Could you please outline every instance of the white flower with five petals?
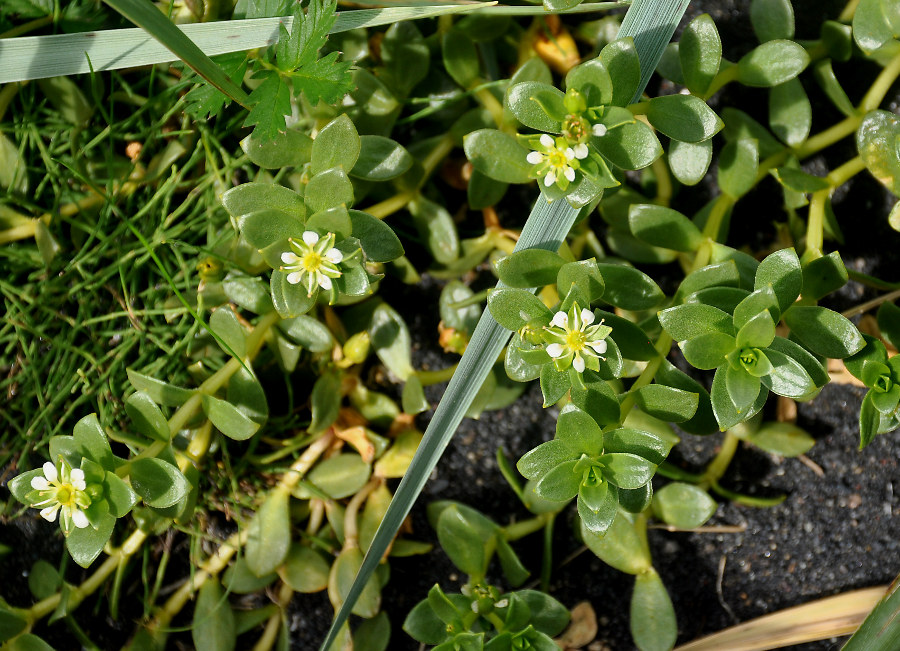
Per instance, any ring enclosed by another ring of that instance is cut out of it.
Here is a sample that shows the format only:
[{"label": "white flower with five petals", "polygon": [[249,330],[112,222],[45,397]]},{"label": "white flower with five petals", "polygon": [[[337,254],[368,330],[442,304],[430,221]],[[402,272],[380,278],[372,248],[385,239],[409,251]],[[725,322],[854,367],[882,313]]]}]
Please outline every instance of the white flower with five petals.
[{"label": "white flower with five petals", "polygon": [[599,361],[608,348],[607,338],[613,329],[601,323],[594,325],[595,316],[591,310],[581,308],[575,303],[568,312],[559,311],[555,313],[549,326],[544,327],[543,338],[546,343],[546,352],[552,358],[557,369],[561,371],[571,367],[581,374],[587,367],[595,371],[599,369]]},{"label": "white flower with five petals", "polygon": [[322,237],[312,231],[304,231],[301,242],[293,238],[288,239],[291,250],[281,254],[282,265],[281,270],[287,273],[287,281],[292,284],[302,283],[311,298],[318,288],[329,291],[333,288],[332,280],[340,277],[343,273],[338,266],[343,260],[343,253],[334,246],[336,235],[330,232]]},{"label": "white flower with five petals", "polygon": [[543,177],[543,183],[546,188],[556,184],[563,190],[567,188],[569,183],[575,182],[576,172],[580,166],[579,161],[587,158],[589,151],[587,146],[582,143],[571,146],[562,138],[554,138],[547,134],[542,134],[536,150],[529,152],[526,158],[527,162],[536,166],[532,174],[539,178]]},{"label": "white flower with five petals", "polygon": [[31,505],[35,508],[41,508],[40,515],[49,522],[55,522],[59,513],[63,531],[67,536],[73,526],[80,529],[88,527],[89,522],[84,510],[91,505],[91,499],[86,492],[87,488],[84,472],[77,468],[73,469],[61,458],[59,467],[50,461],[42,464],[43,476],[34,476],[31,481],[31,487],[39,493],[39,500]]}]

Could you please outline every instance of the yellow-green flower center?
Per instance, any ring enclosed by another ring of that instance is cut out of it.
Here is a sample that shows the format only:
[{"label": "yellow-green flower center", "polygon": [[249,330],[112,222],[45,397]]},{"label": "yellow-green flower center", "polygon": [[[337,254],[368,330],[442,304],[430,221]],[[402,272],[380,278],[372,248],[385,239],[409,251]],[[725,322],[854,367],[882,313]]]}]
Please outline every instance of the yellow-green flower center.
[{"label": "yellow-green flower center", "polygon": [[574,352],[579,352],[585,348],[586,338],[585,334],[582,330],[568,331],[565,338],[567,347]]},{"label": "yellow-green flower center", "polygon": [[564,152],[557,149],[553,151],[548,155],[548,159],[551,166],[557,168],[561,168],[567,165],[568,161]]},{"label": "yellow-green flower center", "polygon": [[315,250],[311,250],[303,255],[300,262],[304,270],[308,272],[314,272],[318,270],[322,263],[322,258]]},{"label": "yellow-green flower center", "polygon": [[76,491],[69,484],[63,484],[57,488],[56,494],[56,498],[59,503],[64,506],[74,506],[74,499]]}]

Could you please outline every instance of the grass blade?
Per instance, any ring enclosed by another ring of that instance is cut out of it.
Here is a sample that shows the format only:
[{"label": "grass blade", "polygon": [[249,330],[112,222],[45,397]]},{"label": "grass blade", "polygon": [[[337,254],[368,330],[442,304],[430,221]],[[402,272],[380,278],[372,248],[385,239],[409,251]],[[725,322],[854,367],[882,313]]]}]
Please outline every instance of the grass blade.
[{"label": "grass blade", "polygon": [[232,100],[247,108],[247,94],[228,77],[218,65],[209,58],[206,54],[154,5],[147,0],[104,0],[110,7],[147,32],[207,81]]},{"label": "grass blade", "polygon": [[[350,610],[421,491],[490,370],[512,334],[497,323],[486,308],[474,331],[470,342],[427,428],[423,439],[386,512],[345,601],[338,613],[322,649],[328,649],[349,614]],[[578,213],[562,200],[549,204],[539,197],[524,227],[515,249],[538,248],[556,251],[569,231]]]},{"label": "grass blade", "polygon": [[[23,37],[0,40],[0,84],[42,78],[88,73],[124,68],[170,62],[182,58],[142,29],[130,28],[80,33]],[[187,40],[205,57],[270,46],[278,41],[280,23],[290,30],[294,18],[284,17],[223,21],[175,26],[154,8],[154,12],[179,35],[178,41]],[[397,22],[457,13],[467,13],[491,7],[495,2],[455,5],[403,7],[339,12],[331,33],[337,33],[357,28],[392,24]]]},{"label": "grass blade", "polygon": [[[320,651],[328,651],[348,617],[353,606],[393,539],[459,424],[478,390],[511,334],[495,322],[486,309],[436,411],[413,460],[398,488],[377,531],[346,599],[338,611]],[[633,36],[642,67],[642,81],[635,96],[639,99],[690,0],[635,0],[623,21],[618,37]],[[579,212],[561,200],[550,204],[539,196],[530,214],[515,249],[540,248],[556,251],[576,219]]]},{"label": "grass blade", "polygon": [[[858,627],[860,622],[877,602],[876,610],[886,602],[878,600],[885,594],[885,586],[858,590],[810,602],[753,619],[677,647],[673,651],[718,651],[725,649],[732,651],[761,651],[823,640],[850,633]],[[851,647],[857,636],[853,637],[843,651],[893,651],[897,649],[896,638],[893,646],[864,645]]]},{"label": "grass blade", "polygon": [[900,648],[900,577],[897,577],[866,618],[858,629],[843,648],[843,651],[891,651]]},{"label": "grass blade", "polygon": [[618,37],[633,36],[641,67],[641,79],[638,92],[633,101],[639,100],[663,53],[687,8],[690,0],[633,0],[633,3],[623,20]]}]

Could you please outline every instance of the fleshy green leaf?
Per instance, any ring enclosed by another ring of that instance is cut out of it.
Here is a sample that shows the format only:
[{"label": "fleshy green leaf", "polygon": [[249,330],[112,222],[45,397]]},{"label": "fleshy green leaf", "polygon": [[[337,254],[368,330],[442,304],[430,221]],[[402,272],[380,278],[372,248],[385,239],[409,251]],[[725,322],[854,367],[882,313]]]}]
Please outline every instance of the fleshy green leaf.
[{"label": "fleshy green leaf", "polygon": [[802,144],[808,137],[812,123],[812,108],[808,97],[801,82],[797,79],[793,79],[773,87],[770,92],[769,99],[769,123],[776,136],[789,146],[796,147]]},{"label": "fleshy green leaf", "polygon": [[563,103],[564,96],[562,92],[553,86],[545,83],[528,81],[512,85],[507,92],[506,97],[507,105],[518,120],[524,125],[537,131],[551,133],[561,133],[561,122],[568,113]]},{"label": "fleshy green leaf", "polygon": [[640,388],[635,395],[635,403],[645,412],[663,420],[678,423],[688,420],[694,416],[699,402],[699,395],[671,387],[658,384],[652,384]]},{"label": "fleshy green leaf", "polygon": [[838,313],[823,307],[798,305],[791,308],[784,316],[785,322],[797,338],[814,353],[836,359],[843,359],[861,350],[865,344],[861,334],[850,321]]},{"label": "fleshy green leaf", "polygon": [[707,14],[703,14],[692,20],[684,30],[679,45],[679,55],[686,86],[693,93],[701,96],[705,94],[720,67],[722,47],[720,38],[713,19]]},{"label": "fleshy green leaf", "polygon": [[705,176],[712,160],[712,141],[708,140],[698,143],[686,143],[674,140],[670,144],[668,155],[669,166],[675,178],[684,185],[692,186],[700,182]]},{"label": "fleshy green leaf", "polygon": [[750,16],[753,29],[759,41],[764,42],[779,39],[792,39],[794,35],[794,13],[790,0],[753,0],[750,5]]},{"label": "fleshy green leaf", "polygon": [[687,217],[669,208],[652,204],[633,204],[629,213],[629,226],[633,234],[639,239],[652,245],[687,252],[695,251],[704,239],[700,231]]},{"label": "fleshy green leaf", "polygon": [[480,129],[466,135],[464,139],[464,149],[467,157],[475,169],[493,179],[507,183],[526,183],[531,181],[530,173],[532,166],[525,160],[528,152],[518,141],[515,137],[495,129]]},{"label": "fleshy green leaf", "polygon": [[258,577],[263,577],[275,571],[284,561],[287,556],[291,543],[289,503],[290,494],[287,490],[277,488],[270,492],[249,524],[247,542],[245,548],[245,557],[248,568]]},{"label": "fleshy green leaf", "polygon": [[358,158],[350,172],[351,176],[372,181],[386,181],[398,177],[410,169],[414,160],[407,150],[400,144],[386,137],[375,135],[361,135],[360,139],[361,145]]},{"label": "fleshy green leaf", "polygon": [[310,171],[313,176],[332,168],[339,167],[348,173],[353,170],[360,155],[361,147],[360,137],[352,121],[345,113],[331,121],[321,129],[312,144],[311,153]]},{"label": "fleshy green leaf", "polygon": [[707,522],[717,509],[717,503],[709,496],[707,492],[694,485],[681,482],[673,482],[656,491],[653,497],[652,506],[654,515],[668,524],[683,529],[692,529],[701,526]]},{"label": "fleshy green leaf", "polygon": [[664,297],[663,292],[649,276],[630,266],[603,263],[597,265],[605,283],[606,289],[603,295],[603,300],[623,309],[630,310],[638,310],[649,309],[657,305]]},{"label": "fleshy green leaf", "polygon": [[650,100],[647,117],[652,125],[661,132],[673,139],[685,142],[694,143],[707,140],[720,131],[725,124],[706,104],[703,100],[692,95],[684,95],[676,94],[656,97]]},{"label": "fleshy green leaf", "polygon": [[759,160],[759,151],[757,141],[748,139],[742,139],[727,143],[719,156],[718,184],[722,191],[735,199],[739,198],[755,186]]},{"label": "fleshy green leaf", "polygon": [[237,635],[235,627],[234,614],[216,577],[209,577],[200,587],[194,609],[193,622],[191,633],[195,648],[199,651],[227,651],[235,648]]},{"label": "fleshy green leaf", "polygon": [[565,261],[559,254],[541,249],[531,249],[513,253],[497,263],[496,267],[500,280],[508,286],[516,288],[526,288],[539,287],[555,283],[557,279],[557,275]]},{"label": "fleshy green leaf", "polygon": [[764,43],[742,57],[738,63],[738,81],[746,86],[761,87],[769,87],[782,84],[798,76],[808,65],[810,58],[805,49],[794,41],[779,39]]},{"label": "fleshy green leaf", "polygon": [[857,147],[861,157],[870,173],[896,195],[900,195],[900,153],[895,145],[900,135],[900,119],[892,113],[881,110],[876,110],[866,114],[857,132]]},{"label": "fleshy green leaf", "polygon": [[217,429],[230,438],[237,440],[246,440],[258,431],[260,424],[255,422],[235,406],[227,401],[204,394],[202,398],[202,404],[204,411]]},{"label": "fleshy green leaf", "polygon": [[631,634],[636,644],[642,651],[666,651],[674,646],[677,637],[678,629],[673,605],[664,585],[657,572],[651,567],[648,571],[638,574],[635,579],[635,584],[630,610]]},{"label": "fleshy green leaf", "polygon": [[266,210],[280,211],[303,222],[306,215],[306,209],[302,196],[290,189],[280,185],[265,183],[252,182],[239,185],[229,190],[222,195],[222,204],[232,217],[238,218],[251,213]]},{"label": "fleshy green leaf", "polygon": [[130,474],[131,486],[147,505],[157,508],[165,508],[173,506],[186,497],[191,488],[190,484],[177,467],[161,459],[155,458],[142,458],[131,461]]}]

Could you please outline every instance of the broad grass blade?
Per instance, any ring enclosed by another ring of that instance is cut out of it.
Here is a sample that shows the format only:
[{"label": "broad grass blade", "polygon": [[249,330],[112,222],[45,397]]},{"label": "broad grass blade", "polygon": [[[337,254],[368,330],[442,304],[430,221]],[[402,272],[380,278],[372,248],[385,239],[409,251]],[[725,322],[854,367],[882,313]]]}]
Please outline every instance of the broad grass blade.
[{"label": "broad grass blade", "polygon": [[206,54],[154,5],[148,0],[103,0],[111,7],[133,23],[145,30],[197,73],[224,94],[246,108],[247,94],[228,77],[218,65],[209,58]]},{"label": "broad grass blade", "polygon": [[[70,34],[22,37],[0,40],[0,83],[70,75],[109,70],[171,62],[183,57],[142,29],[131,28]],[[164,28],[171,36],[171,29],[179,34],[178,42],[188,41],[215,67],[209,56],[270,46],[278,40],[280,23],[290,30],[294,18],[285,17],[223,21],[175,26],[154,8],[159,18],[170,27]],[[339,12],[331,34],[361,27],[369,27],[454,13],[467,13],[491,7],[495,2],[370,9]]]}]

